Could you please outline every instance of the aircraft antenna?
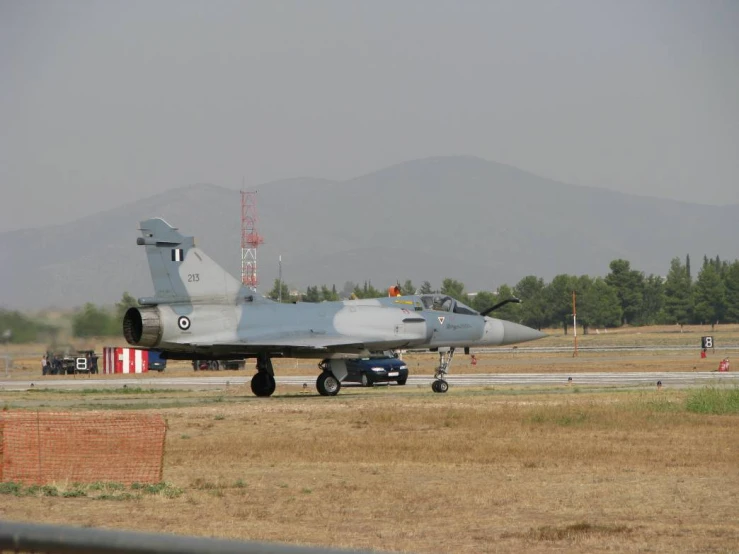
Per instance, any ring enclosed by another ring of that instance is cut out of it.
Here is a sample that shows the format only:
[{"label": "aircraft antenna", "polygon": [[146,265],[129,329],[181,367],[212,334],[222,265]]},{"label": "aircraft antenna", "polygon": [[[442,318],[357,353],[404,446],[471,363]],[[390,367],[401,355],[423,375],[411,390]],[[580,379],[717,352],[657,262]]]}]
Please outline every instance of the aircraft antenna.
[{"label": "aircraft antenna", "polygon": [[258,283],[257,270],[257,251],[259,244],[263,243],[263,237],[257,233],[257,191],[244,191],[242,183],[241,198],[241,255],[242,283],[256,292]]}]

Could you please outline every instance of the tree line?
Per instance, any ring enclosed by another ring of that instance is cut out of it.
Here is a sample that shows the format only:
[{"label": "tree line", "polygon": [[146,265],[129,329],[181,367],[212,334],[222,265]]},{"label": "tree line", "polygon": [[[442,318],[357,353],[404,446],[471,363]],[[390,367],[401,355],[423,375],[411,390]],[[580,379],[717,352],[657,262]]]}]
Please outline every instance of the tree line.
[{"label": "tree line", "polygon": [[[604,277],[577,276],[565,274],[556,275],[549,283],[536,276],[526,276],[513,286],[502,285],[494,291],[481,291],[470,295],[461,281],[446,277],[437,290],[426,280],[418,288],[410,279],[399,285],[403,294],[419,294],[442,293],[461,301],[478,311],[482,311],[503,299],[514,297],[521,299],[521,304],[508,303],[494,312],[495,316],[539,329],[561,326],[566,334],[572,321],[574,291],[578,323],[587,328],[618,327],[622,325],[739,323],[739,260],[729,262],[705,256],[695,278],[692,274],[690,256],[684,259],[672,258],[666,278],[632,269],[628,260],[616,259],[609,264],[610,272]],[[128,308],[137,305],[137,300],[125,291],[120,300],[112,309],[88,303],[71,315],[71,334],[75,337],[121,336],[123,315]],[[376,298],[386,296],[387,290],[375,288],[369,280],[359,285],[348,281],[340,291],[335,285],[310,286],[298,296],[291,296],[289,285],[276,279],[267,297],[284,302],[318,302],[354,298]],[[54,340],[60,331],[59,327],[14,311],[0,309],[0,341],[16,343]]]},{"label": "tree line", "polygon": [[[85,338],[122,335],[122,320],[127,308],[139,305],[135,298],[125,291],[120,300],[112,309],[87,302],[82,308],[75,311],[71,317],[71,334],[76,338]],[[0,309],[0,336],[4,342],[14,343],[45,342],[55,343],[63,331],[62,326],[32,317],[17,311]]]},{"label": "tree line", "polygon": [[[418,289],[409,279],[399,286],[403,294],[443,293],[461,301],[479,312],[506,298],[516,297],[522,300],[521,304],[509,303],[494,312],[497,317],[518,322],[539,329],[561,326],[566,334],[572,321],[574,299],[579,324],[587,328],[619,327],[623,325],[739,323],[739,260],[729,262],[705,256],[696,277],[692,277],[690,256],[686,256],[684,262],[678,257],[672,259],[666,277],[642,272],[632,268],[629,260],[615,259],[609,265],[610,272],[604,277],[579,276],[560,274],[547,283],[542,278],[531,275],[525,277],[513,286],[505,284],[492,291],[482,291],[469,295],[461,281],[446,277],[439,289],[434,289],[429,281],[424,281]],[[387,295],[386,291],[376,289],[368,280],[361,286],[348,281],[339,293],[335,286],[309,286],[303,295],[291,298],[288,286],[276,280],[268,296],[276,301],[281,294],[282,302],[317,302],[335,300],[342,298],[374,298]]]}]

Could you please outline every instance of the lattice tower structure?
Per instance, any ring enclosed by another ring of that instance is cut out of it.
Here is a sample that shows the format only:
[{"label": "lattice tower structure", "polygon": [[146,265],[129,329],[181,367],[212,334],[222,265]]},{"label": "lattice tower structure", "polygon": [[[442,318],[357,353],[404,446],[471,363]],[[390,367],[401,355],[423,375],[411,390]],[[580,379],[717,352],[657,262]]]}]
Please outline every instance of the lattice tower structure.
[{"label": "lattice tower structure", "polygon": [[257,191],[247,191],[241,190],[241,253],[242,283],[251,289],[256,290],[258,284],[257,267],[257,254],[258,246],[263,242],[263,238],[257,233]]}]

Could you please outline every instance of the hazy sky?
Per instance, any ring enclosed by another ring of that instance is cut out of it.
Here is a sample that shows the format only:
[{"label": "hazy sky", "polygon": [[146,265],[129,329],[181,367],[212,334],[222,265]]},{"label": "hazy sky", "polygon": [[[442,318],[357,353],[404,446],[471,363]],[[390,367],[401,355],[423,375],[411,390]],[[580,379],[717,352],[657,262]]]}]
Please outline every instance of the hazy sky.
[{"label": "hazy sky", "polygon": [[434,1],[168,1],[66,1],[0,0],[0,230],[66,221],[177,186],[203,182],[238,188],[244,176],[247,186],[287,177],[312,176],[344,180],[406,160],[436,155],[476,155],[567,182],[611,188],[626,192],[713,204],[739,204],[739,2],[710,0],[444,2]]}]

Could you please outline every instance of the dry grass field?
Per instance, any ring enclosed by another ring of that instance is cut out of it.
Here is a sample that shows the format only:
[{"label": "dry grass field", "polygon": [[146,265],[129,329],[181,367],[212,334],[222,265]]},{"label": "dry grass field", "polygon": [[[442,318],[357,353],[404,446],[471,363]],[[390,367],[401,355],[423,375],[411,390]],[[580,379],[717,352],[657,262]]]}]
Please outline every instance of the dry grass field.
[{"label": "dry grass field", "polygon": [[[164,413],[168,423],[164,465],[166,487],[145,493],[138,489],[103,494],[68,483],[53,483],[57,496],[35,489],[0,487],[0,518],[317,545],[426,553],[537,552],[739,552],[739,413],[705,414],[687,408],[695,390],[599,390],[562,386],[543,393],[525,388],[452,388],[447,395],[434,394],[426,387],[389,387],[343,390],[338,397],[326,398],[281,386],[270,399],[254,398],[246,386],[231,386],[223,390],[0,391],[0,408],[88,410],[132,409]],[[700,364],[696,351],[676,354],[584,353],[574,360],[570,354],[485,354],[474,371],[511,371],[522,361],[520,371],[591,366],[589,370],[668,370],[675,364]],[[655,345],[657,340],[698,342],[703,330],[680,333],[672,330],[626,335],[622,340]],[[315,376],[314,362],[283,360],[277,369],[294,375],[294,368]],[[721,338],[719,344],[739,345],[739,327]],[[467,358],[460,356],[456,372],[472,372]],[[429,356],[417,365],[424,374],[434,363]],[[173,367],[171,373],[193,375],[192,369]],[[719,353],[699,370],[714,369]],[[31,367],[14,371],[13,376],[38,372]]]}]

